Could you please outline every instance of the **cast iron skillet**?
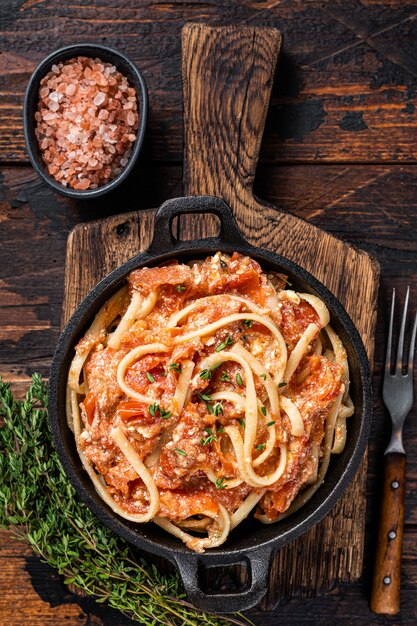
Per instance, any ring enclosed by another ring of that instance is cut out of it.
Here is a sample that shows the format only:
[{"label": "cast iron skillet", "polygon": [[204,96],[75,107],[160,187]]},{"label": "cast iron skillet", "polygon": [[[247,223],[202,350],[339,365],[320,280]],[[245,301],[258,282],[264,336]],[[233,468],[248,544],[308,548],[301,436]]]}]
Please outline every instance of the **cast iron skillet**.
[{"label": "cast iron skillet", "polygon": [[[258,603],[266,592],[271,561],[277,550],[311,528],[326,515],[341,496],[355,475],[367,443],[371,419],[371,377],[366,354],[358,332],[339,301],[314,277],[291,261],[279,255],[250,245],[242,236],[229,207],[220,198],[195,196],[170,200],[164,203],[156,213],[154,238],[148,249],[112,272],[93,289],[77,309],[62,333],[52,362],[49,390],[49,416],[56,448],[68,477],[82,499],[104,524],[136,547],[167,558],[178,567],[187,594],[191,602],[203,610],[227,613],[248,609]],[[193,553],[178,540],[153,524],[136,525],[120,518],[110,510],[97,494],[77,454],[73,434],[67,426],[65,411],[65,392],[69,366],[74,354],[74,346],[83,335],[101,306],[124,284],[127,275],[135,268],[159,264],[173,258],[186,261],[214,253],[219,250],[228,253],[236,251],[249,256],[258,261],[264,270],[275,270],[287,274],[295,289],[316,294],[327,304],[331,315],[331,322],[347,350],[351,376],[351,391],[356,413],[348,420],[348,435],[346,447],[342,454],[333,458],[325,481],[310,501],[296,513],[276,524],[264,525],[252,519],[246,520],[233,531],[224,545],[200,555]],[[219,217],[221,225],[219,236],[195,241],[179,241],[173,237],[171,228],[172,218],[183,213],[210,213]],[[210,593],[203,589],[202,576],[205,568],[227,566],[242,563],[248,570],[248,584],[240,590],[227,593]]]}]

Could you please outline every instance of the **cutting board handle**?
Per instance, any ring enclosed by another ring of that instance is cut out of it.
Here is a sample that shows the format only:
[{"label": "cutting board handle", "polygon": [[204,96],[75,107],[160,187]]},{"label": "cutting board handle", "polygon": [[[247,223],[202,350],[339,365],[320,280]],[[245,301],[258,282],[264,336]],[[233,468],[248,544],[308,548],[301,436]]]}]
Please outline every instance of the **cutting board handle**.
[{"label": "cutting board handle", "polygon": [[236,202],[247,204],[248,197],[252,197],[252,189],[273,81],[282,41],[281,33],[274,28],[245,26],[233,26],[215,27],[197,23],[187,23],[182,30],[182,69],[184,112],[184,191],[186,195],[202,195],[221,196],[233,209]]}]

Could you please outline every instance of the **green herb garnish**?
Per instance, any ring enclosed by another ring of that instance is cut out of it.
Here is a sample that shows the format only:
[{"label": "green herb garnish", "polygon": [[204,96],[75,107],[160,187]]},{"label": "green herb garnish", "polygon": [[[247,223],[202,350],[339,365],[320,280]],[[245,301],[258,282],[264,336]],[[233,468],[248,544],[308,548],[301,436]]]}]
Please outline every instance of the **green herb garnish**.
[{"label": "green herb garnish", "polygon": [[264,373],[262,373],[261,375],[260,373],[260,378],[265,381],[267,377],[268,376]]},{"label": "green herb garnish", "polygon": [[266,444],[264,443],[260,443],[262,444],[259,444],[254,448],[258,451],[263,450],[261,449],[265,448]]},{"label": "green herb garnish", "polygon": [[287,384],[286,382],[280,382],[278,385],[279,388],[285,387]]},{"label": "green herb garnish", "polygon": [[146,376],[148,380],[150,383],[154,383],[155,381],[155,379],[151,373],[147,371],[146,374]]},{"label": "green herb garnish", "polygon": [[261,409],[262,414],[265,416],[266,416],[267,412],[266,407],[264,406],[262,406]]},{"label": "green herb garnish", "polygon": [[227,372],[226,371],[222,371],[221,377],[221,381],[224,382],[230,382],[230,378]]},{"label": "green herb garnish", "polygon": [[238,419],[238,421],[240,425],[244,430],[245,428],[245,420],[243,419]]},{"label": "green herb garnish", "polygon": [[216,370],[221,364],[222,363],[219,363],[215,365],[208,369],[203,369],[200,374],[200,377],[204,380],[210,380],[212,375],[212,372]]},{"label": "green herb garnish", "polygon": [[215,349],[216,353],[217,352],[224,350],[227,347],[231,346],[233,344],[233,340],[229,335],[224,342],[220,343]]},{"label": "green herb garnish", "polygon": [[203,394],[199,392],[197,394],[200,400],[206,403],[212,401],[211,395],[210,395],[207,393]]},{"label": "green herb garnish", "polygon": [[176,290],[178,293],[182,293],[183,292],[187,289],[186,285],[182,284],[180,284],[176,286]]},{"label": "green herb garnish", "polygon": [[163,419],[167,419],[172,416],[171,412],[166,410],[164,407],[160,407],[160,405],[155,402],[151,405],[149,405],[148,410],[151,416],[155,417],[159,417]]},{"label": "green herb garnish", "polygon": [[[213,414],[216,416],[223,415],[223,408],[221,403],[219,401],[213,408]],[[218,432],[220,432],[219,430]]]},{"label": "green herb garnish", "polygon": [[151,405],[149,405],[148,410],[151,416],[155,417],[156,416],[158,411],[159,411],[159,406],[156,402]]},{"label": "green herb garnish", "polygon": [[249,319],[245,319],[247,320],[244,320],[244,324],[246,328],[248,328],[252,327],[253,321]]},{"label": "green herb garnish", "polygon": [[220,477],[216,479],[215,484],[216,488],[221,489],[223,489],[227,487],[227,485],[228,484],[224,483],[225,479],[224,477]]},{"label": "green herb garnish", "polygon": [[243,381],[241,376],[239,372],[236,375],[236,381],[238,386],[242,387],[243,385]]},{"label": "green herb garnish", "polygon": [[66,475],[53,446],[47,412],[47,385],[36,373],[24,400],[15,400],[8,385],[0,381],[0,417],[2,424],[0,431],[0,526],[31,547],[33,551],[62,576],[66,584],[72,584],[89,596],[118,610],[136,622],[146,626],[154,624],[169,624],[173,626],[194,626],[199,623],[208,626],[230,626],[234,624],[245,625],[238,615],[228,618],[202,612],[192,607],[183,595],[182,587],[178,574],[160,573],[156,567],[137,554],[133,555],[129,544],[102,524],[79,498]]},{"label": "green herb garnish", "polygon": [[277,422],[273,421],[271,421],[267,423],[268,428],[269,427],[275,424]]},{"label": "green herb garnish", "polygon": [[201,438],[201,442],[203,446],[210,444],[214,441],[217,441],[217,437],[216,436],[211,428],[206,427],[204,430],[209,435],[205,438]]},{"label": "green herb garnish", "polygon": [[180,455],[183,456],[188,456],[188,454],[183,450],[176,448],[175,447],[175,452]]},{"label": "green herb garnish", "polygon": [[173,363],[169,365],[169,369],[171,370],[178,371],[176,372],[181,373],[181,365],[178,363]]},{"label": "green herb garnish", "polygon": [[200,377],[204,380],[210,380],[211,378],[211,373],[210,369],[203,369],[200,374]]}]

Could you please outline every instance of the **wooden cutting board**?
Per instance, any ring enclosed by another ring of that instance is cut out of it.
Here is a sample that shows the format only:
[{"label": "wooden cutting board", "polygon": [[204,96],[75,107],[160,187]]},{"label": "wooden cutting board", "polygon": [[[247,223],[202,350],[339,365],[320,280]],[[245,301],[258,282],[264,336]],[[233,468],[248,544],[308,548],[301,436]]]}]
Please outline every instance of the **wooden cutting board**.
[{"label": "wooden cutting board", "polygon": [[[208,194],[223,197],[231,207],[242,232],[249,242],[286,256],[305,268],[326,285],[341,301],[357,326],[372,362],[379,272],[378,264],[365,253],[341,241],[310,224],[253,197],[252,188],[274,75],[282,41],[280,33],[274,28],[230,27],[213,28],[202,24],[186,24],[182,34],[182,68],[184,107],[184,194],[190,195]],[[279,552],[271,569],[268,593],[262,603],[262,608],[269,609],[294,595],[313,595],[333,588],[338,581],[354,581],[361,575],[365,521],[367,461],[365,457],[353,482],[339,502],[321,523]],[[140,204],[137,211],[78,226],[72,231],[68,240],[63,317],[64,324],[81,300],[100,278],[148,246],[153,234],[154,210],[140,211]],[[217,224],[212,216],[186,216],[174,225],[176,235],[183,239],[201,238],[217,233]]]}]

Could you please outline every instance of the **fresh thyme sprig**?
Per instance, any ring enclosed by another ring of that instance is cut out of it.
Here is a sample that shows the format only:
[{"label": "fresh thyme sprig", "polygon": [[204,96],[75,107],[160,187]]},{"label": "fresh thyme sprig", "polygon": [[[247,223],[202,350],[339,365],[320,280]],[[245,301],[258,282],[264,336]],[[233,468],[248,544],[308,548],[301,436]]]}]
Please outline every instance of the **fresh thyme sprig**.
[{"label": "fresh thyme sprig", "polygon": [[16,537],[30,544],[35,553],[65,577],[65,582],[81,589],[87,594],[96,597],[97,602],[106,602],[132,619],[146,626],[161,624],[167,626],[205,624],[210,626],[243,625],[241,620],[232,616],[227,618],[198,611],[184,597],[178,575],[164,575],[138,555],[133,555],[130,546],[100,523],[93,514],[79,499],[64,472],[53,446],[45,407],[47,403],[47,390],[39,375],[35,374],[30,388],[23,401],[15,401],[8,385],[0,379],[0,416],[5,424],[0,429],[0,527],[11,530]]}]

